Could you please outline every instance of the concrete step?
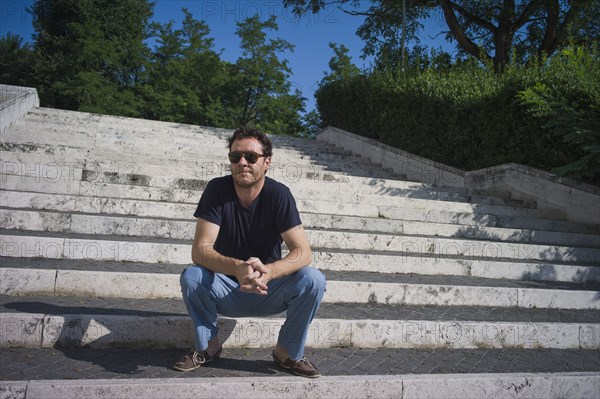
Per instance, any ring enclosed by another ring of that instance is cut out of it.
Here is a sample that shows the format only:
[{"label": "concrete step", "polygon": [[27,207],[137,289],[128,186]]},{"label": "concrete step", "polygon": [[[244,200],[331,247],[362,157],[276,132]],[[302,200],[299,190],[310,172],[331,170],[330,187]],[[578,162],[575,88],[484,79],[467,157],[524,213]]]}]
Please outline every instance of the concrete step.
[{"label": "concrete step", "polygon": [[[89,114],[78,112],[39,108],[35,108],[22,120],[36,122],[48,126],[59,125],[68,127],[74,125],[97,127],[101,130],[110,129],[125,129],[129,131],[152,132],[153,134],[179,138],[199,138],[226,140],[234,130],[209,127],[131,118],[126,118],[108,115]],[[277,135],[270,135],[271,140],[278,146],[283,146],[294,148],[304,146],[310,149],[314,148],[314,140],[289,136]],[[325,151],[349,154],[351,153],[324,142],[318,146]]]},{"label": "concrete step", "polygon": [[[159,133],[153,132],[149,137],[141,137],[140,132],[127,131],[116,138],[109,127],[100,132],[88,131],[80,132],[81,128],[73,128],[69,131],[69,127],[57,124],[53,129],[45,125],[35,126],[27,126],[28,122],[26,120],[9,130],[2,135],[3,149],[14,152],[18,150],[39,151],[56,143],[68,143],[68,147],[83,153],[112,152],[125,155],[118,160],[128,159],[127,164],[144,165],[143,159],[148,157],[161,160],[174,157],[198,160],[198,138],[185,140],[181,139],[174,140],[171,136],[165,138],[157,137]],[[274,162],[284,166],[287,173],[295,173],[299,167],[304,166],[308,173],[314,173],[317,167],[333,172],[347,174],[351,173],[365,177],[399,179],[399,176],[376,167],[357,157],[334,150],[317,150],[307,142],[306,146],[295,148],[276,148]],[[221,140],[212,144],[202,142],[202,162],[213,167],[213,163],[226,161],[226,142]]]},{"label": "concrete step", "polygon": [[[167,154],[163,157],[139,154],[126,154],[108,150],[91,149],[83,150],[66,146],[52,145],[26,145],[6,143],[0,143],[1,153],[3,160],[1,173],[22,176],[37,176],[41,179],[49,179],[53,180],[83,174],[82,169],[87,169],[86,174],[97,180],[106,174],[111,175],[115,173],[138,174],[142,166],[148,175],[164,174],[167,169],[172,174],[176,174],[178,179],[209,179],[230,174],[229,164],[223,162],[224,156],[217,157],[219,161],[203,160],[191,160],[176,158],[177,154]],[[306,159],[299,162],[272,162],[269,173],[269,177],[292,183],[300,183],[305,180],[313,183],[332,182],[353,183],[371,191],[376,184],[379,190],[388,186],[396,186],[423,189],[424,185],[401,181],[399,176],[391,174],[382,174],[378,169],[357,163],[346,163],[344,168],[335,168],[320,161]],[[460,193],[465,190],[444,189],[448,193]]]},{"label": "concrete step", "polygon": [[[516,236],[525,242],[537,242],[536,237],[540,236],[540,241],[548,242],[542,232],[561,232],[574,234],[593,235],[600,234],[599,226],[562,221],[527,218],[507,217],[485,214],[474,214],[418,209],[400,209],[395,212],[399,219],[378,217],[379,208],[366,205],[358,206],[347,206],[323,201],[319,203],[325,211],[330,210],[331,214],[315,213],[316,203],[299,199],[298,204],[304,224],[312,223],[316,226],[344,229],[348,226],[362,227],[366,231],[378,231],[392,233],[401,233],[405,231],[412,235],[411,228],[420,229],[419,223],[435,224],[437,235],[444,236],[444,230],[449,232],[454,228],[458,228],[455,237],[463,234],[467,237],[485,238],[476,232],[483,228],[483,236],[490,232],[489,228],[494,228],[491,234],[500,239],[507,234]],[[160,199],[146,200],[125,199],[88,196],[0,190],[0,203],[5,207],[70,212],[76,212],[131,216],[190,220],[196,206],[196,202],[185,203],[160,201]],[[511,233],[506,230],[502,234],[498,229],[510,229]],[[536,231],[531,235],[529,231]]]},{"label": "concrete step", "polygon": [[0,388],[13,399],[56,398],[123,398],[130,397],[159,398],[190,398],[198,396],[214,398],[329,398],[333,397],[356,398],[374,397],[381,398],[496,398],[500,397],[595,398],[600,386],[600,362],[593,350],[517,349],[427,350],[419,349],[358,349],[354,348],[308,349],[305,354],[321,371],[324,376],[314,381],[293,376],[272,364],[271,349],[224,349],[220,359],[189,373],[181,373],[171,368],[176,359],[185,352],[179,349],[58,349],[7,349],[0,352],[2,374],[7,376]]},{"label": "concrete step", "polygon": [[[381,170],[370,165],[359,159],[352,157],[352,161],[348,163],[348,154],[338,154],[337,158],[331,158],[338,161],[343,160],[348,164],[344,170],[339,169],[337,172],[332,167],[332,163],[323,162],[323,149],[321,148],[314,155],[318,161],[307,161],[309,162],[318,162],[303,173],[306,175],[314,176],[318,172],[322,181],[329,181],[326,172],[345,173],[349,172],[358,175],[365,175],[376,176]],[[123,165],[119,170],[137,170],[140,165],[146,165],[149,160],[151,164],[156,163],[157,159],[168,161],[170,169],[177,169],[176,165],[189,161],[182,160],[178,151],[179,158],[175,159],[165,159],[165,157],[148,156],[144,156],[139,153],[139,148],[136,147],[135,151],[127,156],[127,165]],[[3,148],[8,151],[15,152],[24,151],[29,154],[36,152],[42,154],[49,153],[63,156],[66,152],[53,142],[52,145],[19,145],[7,143],[2,143]],[[109,161],[123,161],[123,156],[116,157],[115,146],[111,146],[108,150],[100,150],[97,148],[89,149],[87,153],[77,150],[83,155],[75,155],[75,158],[69,158],[69,163],[74,159],[82,158],[84,156],[89,160],[95,160],[94,154],[100,152],[101,154],[98,159]],[[286,162],[279,162],[276,157],[274,167],[278,164],[284,179],[291,180],[297,179],[298,173],[297,169],[301,165],[303,161],[299,164],[286,158]],[[212,161],[206,162],[201,162],[210,164],[205,168],[210,171],[211,177],[217,169],[220,175],[228,171],[228,164],[224,169]],[[390,182],[374,181],[368,181],[367,184],[372,185],[375,183],[380,191],[393,188],[388,186]],[[467,195],[483,195],[484,191],[475,190],[453,189],[453,192],[466,192]],[[423,189],[436,189],[434,186],[417,183],[413,183],[413,189],[420,185]],[[486,191],[486,195],[502,196],[506,196],[506,193]],[[304,149],[300,157],[309,159],[314,156],[307,155]],[[64,133],[65,126],[61,125],[57,125],[57,131]],[[387,177],[398,180],[399,176],[392,174],[388,174]],[[109,168],[102,168],[112,172],[115,167],[113,162]],[[192,162],[191,167],[198,170],[198,162]],[[18,140],[23,140],[22,135],[15,135]],[[32,136],[39,139],[39,133]],[[222,162],[224,155],[217,159]],[[308,148],[313,148],[312,142],[306,142],[311,143]],[[73,147],[67,147],[71,150],[75,150]],[[315,165],[319,167],[315,172]],[[309,180],[316,180],[312,176]],[[57,163],[55,159],[53,166]],[[73,157],[72,153],[68,156]],[[212,156],[209,152],[208,156]],[[162,166],[164,171],[164,163]],[[99,166],[94,168],[97,170]],[[160,146],[161,149],[165,146]]]},{"label": "concrete step", "polygon": [[[180,143],[174,146],[159,138],[138,138],[134,140],[129,138],[117,139],[112,139],[96,134],[79,134],[74,138],[73,133],[61,129],[54,132],[45,130],[41,132],[34,130],[26,131],[21,128],[12,128],[2,139],[7,150],[47,147],[56,141],[60,143],[69,143],[69,147],[77,149],[82,153],[89,152],[104,152],[111,151],[126,156],[127,162],[142,166],[141,159],[151,157],[162,159],[177,156],[193,159],[197,159],[200,154],[203,163],[211,166],[216,163],[221,167],[221,162],[228,167],[226,161],[227,148],[222,144],[210,146],[202,142],[202,153],[198,153],[198,142],[188,143]],[[275,152],[273,159],[276,164],[285,165],[282,169],[289,173],[294,173],[302,167],[313,173],[318,166],[322,168],[347,174],[357,170],[357,165],[361,165],[362,175],[378,177],[391,177],[395,176],[358,159],[353,161],[347,157],[336,154],[329,155],[325,153],[280,149]],[[66,161],[58,159],[54,162],[62,163]],[[139,149],[146,148],[145,152]],[[70,136],[72,141],[67,141]]]},{"label": "concrete step", "polygon": [[[89,150],[74,155],[72,150],[64,149],[59,157],[54,154],[7,151],[0,151],[3,160],[1,174],[22,177],[35,177],[39,180],[48,180],[56,182],[63,180],[82,180],[98,183],[116,183],[167,188],[181,188],[183,183],[188,187],[198,189],[205,187],[207,181],[215,177],[230,175],[229,164],[223,163],[223,157],[219,155],[219,163],[212,161],[183,165],[175,163],[146,165],[127,156],[127,163],[93,159]],[[274,162],[271,166],[268,176],[289,185],[294,191],[311,191],[311,195],[324,198],[330,194],[368,194],[380,197],[408,197],[426,199],[435,199],[495,205],[534,207],[535,203],[528,203],[507,198],[488,197],[474,191],[450,189],[405,182],[367,179],[331,172],[310,161],[304,164]],[[345,168],[351,171],[358,165],[349,162]],[[112,156],[124,159],[122,154],[112,152]],[[96,156],[108,157],[106,151]]]},{"label": "concrete step", "polygon": [[[479,306],[558,309],[600,309],[600,285],[596,283],[532,282],[456,276],[438,276],[357,272],[338,272],[330,270],[322,270],[328,278],[327,289],[324,299],[324,303],[365,303],[450,306]],[[98,257],[89,256],[85,259],[68,258],[64,259],[33,259],[10,257],[2,258],[2,267],[0,271],[2,294],[13,295],[59,295],[97,297],[136,298],[180,298],[179,275],[185,265],[135,263],[131,258],[129,262],[110,262]],[[141,250],[135,247],[128,250]]]},{"label": "concrete step", "polygon": [[[200,160],[196,157],[192,158],[185,158],[177,157],[178,152],[174,151],[162,158],[138,152],[127,153],[127,161],[123,162],[123,152],[116,152],[114,148],[108,149],[75,147],[69,144],[36,144],[18,143],[24,141],[20,135],[15,135],[19,139],[15,142],[5,141],[0,144],[5,160],[10,158],[11,162],[27,164],[32,162],[47,163],[58,165],[87,161],[92,163],[94,169],[100,169],[110,171],[129,170],[135,170],[141,166],[168,166],[174,170],[184,166],[197,171],[201,166],[214,169],[216,164],[220,168],[225,165],[224,171],[229,171],[226,155],[226,148],[220,148],[215,152],[206,151]],[[335,165],[325,164],[327,160],[343,161],[342,163],[347,168],[358,163],[372,174],[378,174],[383,179],[399,180],[399,176],[389,173],[382,173],[381,169],[371,166],[364,161],[358,160],[351,162],[344,156],[323,155],[317,156],[307,154],[299,151],[295,157],[291,160],[278,156],[274,157],[272,165],[287,165],[291,173],[300,166],[306,167],[312,165],[318,165],[321,170],[335,172]],[[109,167],[104,167],[103,163],[108,163]],[[313,166],[312,171],[317,169]]]},{"label": "concrete step", "polygon": [[[600,311],[592,310],[501,309],[481,307],[396,306],[369,304],[332,304],[324,303],[311,325],[307,346],[314,348],[352,347],[361,348],[464,348],[511,348],[600,349]],[[68,297],[22,297],[0,296],[2,330],[11,332],[2,336],[0,347],[34,347],[41,348],[64,347],[80,347],[103,348],[114,347],[191,348],[195,342],[193,325],[181,300],[150,300]],[[225,348],[254,348],[273,347],[285,318],[284,313],[271,317],[219,318],[219,337]]]},{"label": "concrete step", "polygon": [[[37,122],[45,126],[61,125],[66,127],[77,126],[89,126],[100,130],[111,129],[118,129],[130,131],[151,132],[157,135],[179,138],[199,138],[226,140],[232,133],[234,129],[226,129],[151,120],[121,117],[109,115],[102,115],[60,110],[36,108],[29,112],[22,122]],[[270,135],[272,141],[290,146],[301,145],[315,141],[289,136]],[[331,145],[323,145],[324,148],[340,152],[345,150],[340,150]]]},{"label": "concrete step", "polygon": [[[143,173],[152,176],[170,174],[174,177],[204,179],[230,174],[230,166],[226,157],[226,150],[208,153],[195,161],[176,159],[177,151],[165,152],[159,160],[155,154],[144,154],[97,148],[89,149],[79,149],[70,147],[54,148],[54,154],[45,154],[49,145],[2,143],[3,172],[15,174],[31,174],[38,168],[43,172],[50,169],[62,168],[62,173],[74,168],[78,170],[86,169],[98,179],[102,177],[104,172],[138,174]],[[379,170],[361,161],[345,160],[324,156],[316,157],[304,154],[292,156],[273,157],[269,173],[282,179],[297,183],[301,180],[320,181],[347,181],[351,179],[345,176],[356,174],[355,170],[358,166],[361,171],[357,175],[366,176],[382,176]],[[386,175],[390,177],[399,178],[394,175]]]},{"label": "concrete step", "polygon": [[321,214],[302,213],[301,216],[304,226],[311,228],[342,230],[351,230],[367,232],[374,232],[401,235],[412,235],[446,237],[465,238],[481,240],[545,244],[555,244],[586,247],[600,247],[600,235],[568,233],[537,230],[479,226],[466,227],[463,225],[442,223],[376,218],[362,218],[350,216],[341,216]]},{"label": "concrete step", "polygon": [[[573,263],[511,259],[481,258],[454,255],[454,248],[448,245],[438,254],[430,254],[425,250],[418,253],[342,251],[335,248],[335,243],[326,243],[325,248],[313,248],[313,261],[321,268],[330,270],[365,271],[387,273],[409,273],[439,275],[454,275],[537,281],[600,282],[600,266],[592,264]],[[131,237],[128,246],[115,242],[108,245],[114,248],[127,247],[129,256],[134,256],[132,248],[138,248],[141,244],[136,243],[139,236],[183,240],[191,241],[195,223],[191,221],[155,220],[92,215],[45,212],[36,215],[29,212],[0,209],[0,223],[4,228],[30,231],[32,235],[37,231],[44,231],[75,234],[113,234]],[[36,242],[17,238],[12,239],[4,238],[4,252],[7,256],[22,257],[21,252],[29,253],[33,256],[57,255],[60,250],[57,242],[45,241],[44,247]],[[71,251],[70,246],[75,245],[87,249],[80,255],[85,257],[88,251],[97,252],[101,246],[91,241],[71,241],[62,245],[63,250]],[[114,260],[121,260],[129,257],[116,251]],[[487,247],[486,251],[498,250],[495,244]],[[414,248],[417,244],[405,245]],[[183,263],[190,262],[184,258]]]},{"label": "concrete step", "polygon": [[[487,241],[550,245],[558,245],[578,247],[600,248],[600,235],[582,234],[487,227],[479,227],[467,228],[463,226],[428,222],[417,222],[320,214],[300,213],[305,228],[310,229],[344,231],[358,231],[372,234],[414,236],[430,236],[471,239]],[[96,209],[89,208],[84,212],[70,212],[63,210],[40,210],[29,208],[14,208],[0,207],[0,224],[4,229],[38,231],[51,231],[69,233],[156,237],[193,240],[196,220],[188,218],[172,218],[167,215],[151,217],[92,213]],[[188,216],[194,211],[190,206]]]},{"label": "concrete step", "polygon": [[[389,273],[407,273],[457,275],[527,280],[577,282],[600,281],[600,267],[562,263],[508,260],[475,259],[471,257],[457,257],[452,254],[430,255],[425,252],[418,254],[363,253],[336,251],[333,242],[324,250],[317,250],[313,256],[319,267],[332,270],[367,271]],[[48,231],[60,233],[114,235],[135,237],[140,236],[147,237],[192,240],[195,222],[186,220],[151,219],[104,215],[60,212],[40,212],[33,210],[0,209],[0,224],[6,229],[29,231]],[[598,237],[583,235],[581,242]],[[9,250],[16,247],[7,242],[4,246]],[[315,227],[305,221],[305,227]],[[574,242],[582,235],[574,235]],[[404,228],[409,228],[410,224],[406,222]],[[532,238],[538,236],[531,233]]]},{"label": "concrete step", "polygon": [[[464,239],[437,238],[417,236],[403,236],[327,230],[307,230],[307,234],[312,250],[326,252],[330,249],[345,252],[374,253],[439,257],[453,257],[471,259],[503,260],[515,262],[528,261],[556,262],[596,266],[600,265],[600,249],[517,243],[494,242]],[[164,262],[182,264],[188,263],[192,243],[187,239],[167,239],[147,236],[127,237],[106,234],[97,236],[84,228],[85,232],[76,234],[57,232],[35,231],[2,230],[3,253],[12,254],[7,256],[21,256],[28,253],[34,254],[37,247],[52,248],[62,256],[70,256],[74,248],[92,245],[96,247],[113,247],[122,246],[124,242],[137,247],[145,247],[145,253],[136,255],[136,260],[149,263]]]},{"label": "concrete step", "polygon": [[[17,122],[26,121],[36,121],[46,126],[59,125],[68,128],[72,125],[76,125],[97,127],[101,130],[110,129],[122,129],[151,132],[158,135],[162,134],[169,137],[186,138],[195,138],[200,137],[209,139],[214,138],[225,140],[230,137],[233,130],[201,126],[149,120],[132,118],[125,118],[116,116],[93,114],[44,108],[34,108],[25,118]],[[294,148],[304,146],[313,150],[315,140],[282,135],[270,135],[271,140],[278,146],[283,146]],[[320,143],[318,147],[325,151],[347,154],[351,153],[326,143]]]},{"label": "concrete step", "polygon": [[154,133],[158,135],[167,135],[171,138],[182,139],[196,138],[215,139],[225,139],[231,135],[232,130],[157,121],[131,118],[125,118],[116,116],[80,113],[65,110],[61,116],[53,110],[48,109],[44,110],[38,108],[32,110],[22,119],[15,123],[16,127],[42,128],[47,127],[51,129],[61,126],[71,129],[79,129],[83,131],[90,131],[95,129],[99,131],[113,130],[145,133]]},{"label": "concrete step", "polygon": [[[140,153],[153,153],[165,151],[189,152],[201,142],[202,150],[220,152],[225,156],[227,149],[227,143],[226,139],[202,132],[205,128],[195,127],[194,131],[182,136],[179,132],[163,129],[149,129],[137,128],[133,129],[118,125],[102,126],[91,124],[67,124],[59,122],[36,121],[26,117],[15,124],[10,131],[4,132],[3,141],[24,144],[51,144],[52,137],[61,137],[65,135],[78,136],[84,141],[77,141],[77,146],[83,149],[92,148],[93,144],[103,148],[110,146],[125,152]],[[276,157],[285,155],[292,156],[311,155],[317,157],[331,158],[340,161],[346,158],[354,158],[360,163],[367,163],[349,152],[330,145],[325,145],[317,149],[313,140],[298,140],[293,145],[282,143],[278,136],[270,136],[275,146],[274,153]],[[162,147],[156,148],[158,142],[162,143]],[[60,139],[59,143],[70,143]],[[91,137],[95,140],[84,140]]]},{"label": "concrete step", "polygon": [[[164,175],[165,166],[156,166],[154,173],[145,166],[142,171],[136,164],[128,164],[124,166],[106,165],[116,167],[116,170],[126,168],[126,173],[102,169],[102,164],[89,165],[74,162],[52,163],[6,161],[3,165],[3,170],[0,177],[6,185],[15,184],[24,190],[35,191],[50,184],[59,187],[67,185],[77,185],[80,181],[97,185],[113,184],[162,190],[166,189],[200,191],[204,189],[210,179],[218,176],[212,173],[226,168],[213,168],[214,164],[206,169],[200,168],[184,170],[171,168],[170,172],[175,174],[168,176]],[[471,203],[476,205],[507,206],[512,208],[533,207],[534,204],[508,199],[467,195],[434,189],[429,190],[417,189],[396,189],[387,193],[381,193],[371,185],[354,185],[342,180],[347,180],[346,176],[326,173],[319,174],[318,169],[308,168],[309,171],[297,169],[291,175],[287,169],[276,166],[269,172],[269,176],[288,185],[295,195],[301,198],[314,198],[343,203],[367,202],[376,205],[394,206],[399,198],[406,198],[452,202]],[[305,173],[301,178],[295,173]],[[230,175],[229,171],[218,175]],[[557,212],[545,212],[554,216]]]},{"label": "concrete step", "polygon": [[[80,133],[73,129],[69,130],[63,126],[59,125],[53,130],[44,125],[40,128],[20,126],[6,132],[3,136],[3,150],[15,152],[43,153],[45,148],[55,146],[52,141],[68,135],[83,135],[86,141],[69,142],[61,140],[56,143],[61,147],[72,150],[76,150],[80,153],[87,151],[95,154],[113,150],[119,153],[128,153],[136,162],[141,161],[157,151],[173,156],[180,155],[185,146],[198,147],[198,138],[190,143],[181,142],[177,145],[166,143],[158,150],[143,152],[134,148],[129,144],[122,143],[124,141],[130,142],[128,136],[120,139],[119,144],[109,137],[91,132],[87,133]],[[275,148],[273,161],[283,163],[295,163],[303,161],[317,163],[329,161],[349,164],[351,160],[356,165],[366,168],[383,176],[389,176],[394,179],[395,174],[384,172],[379,168],[351,154],[324,149],[317,150],[313,147],[308,146],[293,148]],[[226,161],[227,147],[223,139],[211,145],[202,142],[202,160]],[[192,162],[197,162],[198,149],[196,149],[196,156],[192,158],[177,158],[177,163]],[[94,142],[100,142],[101,146],[89,147]],[[154,158],[154,163],[164,161],[164,157],[159,159]],[[334,165],[322,165],[330,170]],[[53,152],[54,155],[61,152]],[[104,157],[99,160],[106,160]],[[138,134],[134,132],[128,134]],[[155,141],[157,137],[152,137]]]},{"label": "concrete step", "polygon": [[[352,185],[345,176],[337,176],[333,174],[313,175],[313,171],[305,172],[300,169],[294,168],[291,174],[287,164],[280,168],[276,165],[268,175],[273,178],[287,185],[298,198],[312,198],[331,201],[339,203],[365,203],[392,206],[401,198],[405,198],[451,202],[471,203],[475,206],[481,205],[532,208],[536,205],[508,199],[459,194],[433,188],[425,190],[408,188],[382,191],[370,185]],[[175,175],[168,176],[147,174],[143,169],[135,175],[107,173],[100,175],[91,170],[83,170],[82,180],[100,184],[120,184],[164,188],[178,189],[182,188],[182,178]],[[197,177],[183,179],[184,187],[197,190],[203,190],[210,179]],[[545,215],[554,215],[558,213],[537,211]]]},{"label": "concrete step", "polygon": [[366,271],[376,273],[397,273],[423,275],[467,276],[485,278],[530,281],[542,281],[592,283],[600,282],[600,267],[596,266],[546,262],[503,260],[469,259],[446,256],[432,256],[403,254],[375,253],[368,254],[330,250],[323,251],[314,252],[313,256],[319,268],[343,272],[359,271]]},{"label": "concrete step", "polygon": [[[371,170],[378,171],[382,170],[379,168],[375,168],[358,158],[353,156],[346,152],[341,152],[338,150],[336,150],[334,146],[328,147],[323,148],[323,144],[319,144],[320,147],[319,150],[315,150],[314,142],[310,140],[291,138],[284,138],[277,136],[273,137],[273,141],[279,140],[283,140],[292,139],[296,143],[303,143],[306,145],[301,149],[300,153],[302,157],[306,158],[308,154],[312,153],[314,157],[322,157],[324,153],[330,153],[337,156],[337,158],[332,158],[339,160],[347,160],[350,156],[352,159],[351,165],[353,166],[352,172],[355,174],[361,174],[361,171],[366,167]],[[56,125],[56,131],[64,133],[65,129],[67,129],[70,127],[60,123]],[[134,157],[139,157],[139,149],[140,148],[136,147],[134,153],[129,154]],[[399,176],[392,174],[388,174],[389,177],[396,180]],[[332,170],[332,165],[322,166],[328,170]],[[20,140],[24,139],[22,138],[23,134],[19,135],[13,135]],[[9,146],[4,148],[13,150],[17,147],[14,146]],[[24,147],[29,147],[27,151],[31,151],[36,147],[28,146]],[[114,146],[112,146],[107,150],[110,152],[115,150]],[[40,134],[36,134],[32,136],[39,139]],[[285,164],[289,165],[290,161],[287,158]],[[160,130],[156,131],[152,131],[155,136]],[[98,151],[98,149],[94,147],[93,151]],[[173,135],[169,132],[168,137],[170,137]],[[221,149],[222,144],[219,144],[219,149]],[[48,128],[46,123],[46,125],[40,125]],[[162,149],[165,146],[158,146]],[[119,161],[123,159],[120,157]],[[140,163],[145,164],[144,161]],[[296,151],[298,148],[296,145]],[[361,167],[357,167],[358,164]],[[4,145],[7,146],[6,142]],[[211,156],[210,152],[208,155]],[[53,146],[55,146],[53,141]],[[290,171],[287,172],[291,173]],[[310,157],[312,156],[308,155]]]},{"label": "concrete step", "polygon": [[[161,181],[175,181],[196,179],[205,180],[229,174],[229,164],[223,162],[225,158],[224,153],[213,160],[203,157],[202,162],[177,159],[167,159],[135,153],[125,156],[114,149],[104,150],[92,149],[83,151],[70,147],[51,145],[15,145],[8,143],[1,143],[4,150],[1,154],[4,159],[2,173],[20,176],[36,176],[40,179],[64,179],[82,175],[81,171],[85,169],[88,180],[101,182],[107,179],[114,180],[120,174],[124,175],[118,179],[126,183],[139,184],[139,175],[151,176],[158,185],[173,185]],[[379,170],[355,160],[345,162],[336,172],[326,160],[312,160],[303,156],[307,159],[274,161],[269,176],[293,186],[312,185],[319,183],[319,191],[333,189],[346,192],[350,189],[360,192],[396,196],[412,195],[423,198],[432,193],[466,197],[475,202],[482,202],[478,197],[493,195],[506,197],[505,193],[479,191],[456,188],[443,188],[412,182],[349,176],[348,173],[359,174],[359,170],[372,175],[371,170]],[[500,198],[513,204],[520,204],[524,202]],[[150,176],[144,179],[150,182]]]},{"label": "concrete step", "polygon": [[[399,220],[408,209],[462,213],[490,214],[500,216],[565,220],[565,212],[550,210],[523,208],[500,205],[489,205],[438,199],[426,199],[402,197],[389,197],[374,195],[351,194],[346,196],[341,192],[334,194],[327,193],[328,199],[324,200],[322,195],[315,197],[320,192],[307,189],[296,191],[292,186],[292,192],[295,196],[301,211],[316,213],[346,214],[360,216],[382,217]],[[196,205],[202,193],[200,187],[192,187],[188,189],[190,182],[182,180],[178,181],[179,188],[150,187],[146,185],[139,185],[104,183],[98,183],[94,181],[81,181],[77,179],[51,179],[34,176],[5,175],[0,175],[3,190],[53,193],[54,194],[83,195],[91,196],[191,203]],[[145,180],[138,176],[133,178],[144,184]]]}]

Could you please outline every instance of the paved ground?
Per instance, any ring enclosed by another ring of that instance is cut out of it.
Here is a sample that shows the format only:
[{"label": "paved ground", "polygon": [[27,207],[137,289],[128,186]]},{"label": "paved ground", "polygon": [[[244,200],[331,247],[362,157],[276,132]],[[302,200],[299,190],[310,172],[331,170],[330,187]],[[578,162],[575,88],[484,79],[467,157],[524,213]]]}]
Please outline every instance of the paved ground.
[{"label": "paved ground", "polygon": [[[178,356],[186,351],[178,349],[152,350],[138,349],[3,349],[0,353],[0,380],[81,379],[223,377],[288,376],[287,372],[276,367],[271,360],[271,349],[225,349],[220,359],[192,372],[183,373],[170,368]],[[323,375],[372,375],[469,373],[564,372],[600,372],[600,352],[592,350],[533,350],[511,349],[440,350],[387,349],[334,348],[307,350],[305,355],[318,366]]]}]

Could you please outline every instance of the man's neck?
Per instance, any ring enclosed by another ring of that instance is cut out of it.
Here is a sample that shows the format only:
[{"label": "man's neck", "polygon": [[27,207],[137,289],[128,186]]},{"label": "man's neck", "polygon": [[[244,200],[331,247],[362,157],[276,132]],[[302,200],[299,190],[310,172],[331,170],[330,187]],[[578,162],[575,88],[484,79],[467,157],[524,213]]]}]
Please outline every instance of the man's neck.
[{"label": "man's neck", "polygon": [[241,187],[234,183],[235,190],[239,200],[243,207],[248,208],[254,201],[259,195],[265,183],[265,177],[250,187]]}]

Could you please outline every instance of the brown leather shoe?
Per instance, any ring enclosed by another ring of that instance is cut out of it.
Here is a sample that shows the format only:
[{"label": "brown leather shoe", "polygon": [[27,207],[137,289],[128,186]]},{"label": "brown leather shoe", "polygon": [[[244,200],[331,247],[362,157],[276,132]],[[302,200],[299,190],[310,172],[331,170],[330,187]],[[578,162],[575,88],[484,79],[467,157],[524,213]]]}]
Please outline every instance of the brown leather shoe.
[{"label": "brown leather shoe", "polygon": [[317,378],[321,376],[319,371],[314,364],[313,364],[304,357],[298,360],[293,360],[288,357],[285,361],[282,361],[275,356],[275,352],[273,352],[273,359],[276,364],[286,369],[291,371],[295,374],[303,377],[312,378]]},{"label": "brown leather shoe", "polygon": [[184,355],[180,357],[173,367],[175,369],[181,371],[191,371],[198,368],[203,364],[218,359],[222,351],[222,347],[220,347],[218,351],[213,355],[209,357],[206,350],[201,352],[197,352],[194,348]]}]

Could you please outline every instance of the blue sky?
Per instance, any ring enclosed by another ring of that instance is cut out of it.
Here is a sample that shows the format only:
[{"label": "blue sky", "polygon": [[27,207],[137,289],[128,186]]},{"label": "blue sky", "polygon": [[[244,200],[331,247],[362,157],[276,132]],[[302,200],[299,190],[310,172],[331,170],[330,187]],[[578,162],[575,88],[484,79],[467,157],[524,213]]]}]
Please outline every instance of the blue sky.
[{"label": "blue sky", "polygon": [[[160,22],[174,21],[177,26],[183,18],[182,7],[189,9],[195,19],[202,20],[208,24],[211,31],[210,36],[215,39],[215,50],[222,50],[221,58],[227,61],[234,62],[240,56],[239,39],[235,34],[236,23],[257,14],[264,20],[276,14],[279,30],[270,37],[281,37],[296,46],[293,53],[286,53],[281,56],[287,59],[294,75],[290,79],[294,87],[298,88],[307,99],[306,106],[308,112],[314,108],[314,92],[328,68],[328,63],[333,53],[328,44],[332,42],[343,44],[350,49],[352,60],[360,67],[368,67],[371,61],[360,59],[362,43],[355,33],[362,22],[362,17],[350,16],[343,12],[333,5],[328,6],[319,13],[298,17],[294,16],[290,10],[284,8],[281,0],[259,0],[255,1],[223,0],[210,1],[198,0],[159,0],[155,2],[153,19]],[[31,15],[25,10],[33,0],[0,0],[0,34],[4,35],[8,32],[22,36],[26,41],[30,41],[33,31]],[[434,39],[445,27],[440,15],[435,15],[427,21],[420,38],[422,43],[436,48],[442,46],[448,51],[452,50],[441,35]]]}]

